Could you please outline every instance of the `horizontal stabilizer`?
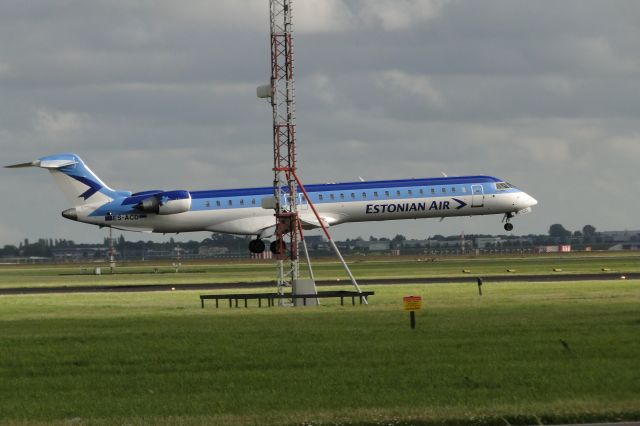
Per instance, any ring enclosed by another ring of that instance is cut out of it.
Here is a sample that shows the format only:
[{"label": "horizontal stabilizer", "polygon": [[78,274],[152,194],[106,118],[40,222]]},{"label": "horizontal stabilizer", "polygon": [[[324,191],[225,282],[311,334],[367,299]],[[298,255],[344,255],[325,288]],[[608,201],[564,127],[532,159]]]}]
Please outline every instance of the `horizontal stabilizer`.
[{"label": "horizontal stabilizer", "polygon": [[57,169],[78,163],[74,160],[60,159],[56,159],[54,160],[38,160],[37,165],[42,168],[51,169]]},{"label": "horizontal stabilizer", "polygon": [[29,163],[14,164],[6,167],[12,168],[31,167],[41,168],[49,171],[57,184],[62,190],[67,200],[71,203],[73,207],[77,207],[88,204],[103,204],[109,202],[118,197],[128,197],[131,192],[118,191],[114,191],[103,183],[84,163],[76,154],[70,153],[60,153],[42,157]]},{"label": "horizontal stabilizer", "polygon": [[5,168],[15,168],[34,167],[38,167],[48,169],[57,169],[71,165],[76,164],[76,161],[69,159],[55,159],[51,160],[36,160],[32,162],[15,164],[13,165],[5,166]]},{"label": "horizontal stabilizer", "polygon": [[35,162],[22,163],[11,165],[5,166],[5,168],[19,168],[32,167],[37,166],[37,161],[33,161]]}]

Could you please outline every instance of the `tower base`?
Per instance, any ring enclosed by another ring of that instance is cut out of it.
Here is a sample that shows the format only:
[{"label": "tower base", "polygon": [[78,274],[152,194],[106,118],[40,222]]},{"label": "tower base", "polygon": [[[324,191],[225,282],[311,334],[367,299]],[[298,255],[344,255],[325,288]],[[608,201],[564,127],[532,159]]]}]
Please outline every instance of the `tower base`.
[{"label": "tower base", "polygon": [[[299,279],[293,282],[292,291],[293,295],[310,295],[312,294],[317,295],[317,291],[315,281],[310,279]],[[306,305],[304,304],[304,300],[295,298],[294,301],[294,306],[298,307],[305,306],[319,306],[319,300],[316,298],[310,298],[306,299]]]}]

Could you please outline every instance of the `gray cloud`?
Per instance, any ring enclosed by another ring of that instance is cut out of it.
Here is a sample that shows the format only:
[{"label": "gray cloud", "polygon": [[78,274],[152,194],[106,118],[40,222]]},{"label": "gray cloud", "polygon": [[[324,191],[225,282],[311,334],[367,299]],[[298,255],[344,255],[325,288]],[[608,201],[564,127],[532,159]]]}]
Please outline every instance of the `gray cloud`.
[{"label": "gray cloud", "polygon": [[[640,9],[635,1],[563,0],[552,3],[497,0],[327,0],[295,3],[299,151],[302,176],[309,182],[431,176],[444,171],[450,174],[496,174],[522,187],[541,201],[535,212],[516,221],[516,232],[545,232],[551,223],[561,222],[574,230],[589,222],[600,228],[637,228],[636,215],[640,202],[634,195],[640,182],[637,171],[640,141],[637,117],[640,107]],[[58,151],[77,151],[109,185],[128,189],[173,188],[197,189],[268,185],[271,180],[270,109],[255,97],[255,86],[269,80],[268,3],[262,0],[120,2],[67,0],[27,2],[8,0],[0,5],[0,143],[2,164],[29,160]],[[0,211],[0,245],[26,237],[50,236],[96,241],[104,232],[65,220],[58,214],[66,205],[42,170],[1,170],[0,196],[10,207]],[[335,230],[337,237],[402,232],[418,237],[438,233],[501,232],[496,217],[344,226]]]}]

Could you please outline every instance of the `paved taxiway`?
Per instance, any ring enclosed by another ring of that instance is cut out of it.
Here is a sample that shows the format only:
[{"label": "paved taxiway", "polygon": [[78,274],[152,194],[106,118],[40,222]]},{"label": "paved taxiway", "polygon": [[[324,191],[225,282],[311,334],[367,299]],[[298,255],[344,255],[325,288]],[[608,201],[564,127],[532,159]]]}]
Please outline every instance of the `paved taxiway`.
[{"label": "paved taxiway", "polygon": [[[101,286],[63,286],[8,288],[0,289],[0,295],[33,294],[62,293],[130,292],[141,292],[181,290],[213,290],[236,289],[247,289],[271,287],[275,286],[275,281],[262,281],[258,282],[242,282],[182,284],[177,285],[167,284],[133,285]],[[622,275],[627,279],[640,279],[640,273],[598,273],[594,274],[555,274],[533,275],[496,275],[482,276],[483,282],[487,284],[502,282],[525,282],[529,283],[542,282],[590,281],[599,280],[621,280]],[[397,278],[363,279],[357,282],[362,285],[428,284],[463,283],[476,284],[477,276],[469,274],[469,276],[413,278]],[[350,285],[350,281],[346,279],[340,280],[317,280],[316,285],[321,286]]]}]

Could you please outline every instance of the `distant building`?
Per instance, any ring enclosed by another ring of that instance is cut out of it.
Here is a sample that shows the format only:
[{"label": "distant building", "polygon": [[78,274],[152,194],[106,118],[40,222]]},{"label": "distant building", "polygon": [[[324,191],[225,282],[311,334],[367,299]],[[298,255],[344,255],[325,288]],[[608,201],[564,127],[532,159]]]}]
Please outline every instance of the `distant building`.
[{"label": "distant building", "polygon": [[485,249],[489,246],[490,247],[494,247],[499,245],[503,241],[501,237],[478,237],[480,238],[475,238],[475,247],[479,249]]},{"label": "distant building", "polygon": [[390,241],[378,241],[380,240],[372,241],[367,241],[357,240],[355,244],[356,249],[363,249],[372,252],[386,251],[390,250]]},{"label": "distant building", "polygon": [[108,258],[108,248],[104,247],[75,247],[59,248],[52,249],[53,260],[57,262],[68,262],[92,260],[103,260]]},{"label": "distant building", "polygon": [[548,245],[546,246],[539,246],[537,251],[539,252],[537,253],[567,253],[572,251],[572,249],[571,245]]},{"label": "distant building", "polygon": [[322,235],[315,235],[311,236],[304,236],[304,240],[309,250],[320,251],[330,251],[331,247]]},{"label": "distant building", "polygon": [[471,240],[453,239],[446,240],[432,239],[421,240],[415,239],[410,239],[403,242],[403,248],[410,249],[417,249],[421,248],[428,249],[453,248],[459,248],[463,246],[463,243],[465,248],[471,248],[473,244]]},{"label": "distant building", "polygon": [[324,236],[320,235],[316,235],[310,236],[305,235],[304,239],[308,246],[309,245],[320,244],[325,243],[325,239]]},{"label": "distant building", "polygon": [[640,231],[630,231],[627,230],[623,231],[603,231],[596,234],[601,237],[603,242],[620,243],[632,242],[636,242],[640,243]]},{"label": "distant building", "polygon": [[272,259],[273,257],[273,253],[269,250],[268,249],[261,253],[250,253],[250,258],[256,260],[265,260]]},{"label": "distant building", "polygon": [[640,250],[640,243],[619,243],[612,246],[607,250],[611,251],[615,251],[632,250]]},{"label": "distant building", "polygon": [[198,249],[198,254],[205,257],[213,257],[227,254],[230,250],[226,247],[214,246],[200,246]]}]

